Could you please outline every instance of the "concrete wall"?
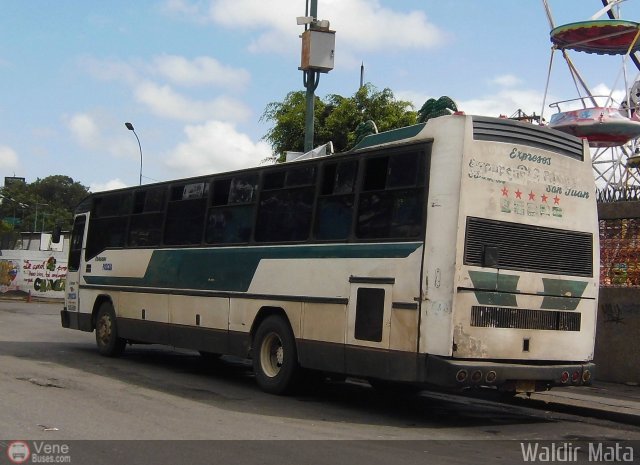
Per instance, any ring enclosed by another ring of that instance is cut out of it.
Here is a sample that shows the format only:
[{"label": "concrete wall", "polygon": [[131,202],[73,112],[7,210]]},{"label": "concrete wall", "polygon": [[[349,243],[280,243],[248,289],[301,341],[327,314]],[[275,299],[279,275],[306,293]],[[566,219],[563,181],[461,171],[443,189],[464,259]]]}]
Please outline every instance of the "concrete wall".
[{"label": "concrete wall", "polygon": [[[623,246],[627,248],[626,254],[620,254],[617,260],[625,263],[610,263],[606,260],[602,260],[603,269],[600,289],[595,354],[594,360],[597,365],[596,379],[619,383],[631,382],[640,383],[640,286],[636,286],[637,279],[606,279],[611,273],[604,269],[608,266],[623,269],[628,273],[636,269],[640,258],[640,239],[634,234],[630,237],[626,237],[617,243],[616,248]],[[617,202],[598,204],[598,210],[602,230],[604,221],[612,220],[640,218],[640,201],[621,201]],[[601,240],[601,257],[611,257],[608,247],[613,247],[616,241]]]},{"label": "concrete wall", "polygon": [[58,244],[51,244],[51,235],[37,233],[37,237],[28,237],[23,234],[23,241],[19,241],[16,249],[0,250],[0,296],[24,297],[28,296],[59,299],[64,299],[66,280],[68,247],[69,243],[68,236]]},{"label": "concrete wall", "polygon": [[631,382],[640,383],[640,289],[634,288],[600,288],[598,318],[596,337],[595,361],[597,365],[596,378],[600,380],[620,383]]}]

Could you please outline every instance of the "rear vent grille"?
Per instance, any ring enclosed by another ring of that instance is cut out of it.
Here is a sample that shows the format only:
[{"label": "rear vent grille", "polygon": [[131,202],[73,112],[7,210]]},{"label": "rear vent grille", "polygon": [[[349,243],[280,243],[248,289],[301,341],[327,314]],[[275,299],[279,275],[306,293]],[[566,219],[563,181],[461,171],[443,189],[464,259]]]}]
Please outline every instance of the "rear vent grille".
[{"label": "rear vent grille", "polygon": [[471,326],[476,327],[507,328],[538,330],[569,331],[580,331],[581,321],[581,314],[572,312],[552,311],[525,309],[519,309],[499,307],[493,307],[473,306],[471,310]]},{"label": "rear vent grille", "polygon": [[587,233],[561,230],[507,222],[496,221],[472,217],[468,217],[465,242],[464,261],[465,265],[484,266],[485,247],[497,248],[498,254],[496,268],[587,277],[593,277],[593,234]]},{"label": "rear vent grille", "polygon": [[536,147],[580,160],[584,159],[582,139],[551,129],[506,119],[499,120],[473,116],[473,132],[475,140],[481,140],[494,141]]}]

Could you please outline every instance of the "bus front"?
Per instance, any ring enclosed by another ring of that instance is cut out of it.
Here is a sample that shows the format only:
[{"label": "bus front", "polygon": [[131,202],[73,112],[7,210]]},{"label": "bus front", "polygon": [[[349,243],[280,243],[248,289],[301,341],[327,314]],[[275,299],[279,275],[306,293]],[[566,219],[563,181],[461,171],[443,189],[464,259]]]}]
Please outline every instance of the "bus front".
[{"label": "bus front", "polygon": [[[426,380],[452,387],[494,386],[508,392],[531,392],[562,386],[590,384],[594,372],[593,357],[596,323],[599,268],[598,224],[594,182],[588,146],[580,139],[539,126],[502,119],[465,116],[440,123],[460,145],[439,153],[435,138],[431,171],[425,259],[426,295],[421,331],[421,348],[426,354]],[[433,177],[434,170],[451,175]]]}]

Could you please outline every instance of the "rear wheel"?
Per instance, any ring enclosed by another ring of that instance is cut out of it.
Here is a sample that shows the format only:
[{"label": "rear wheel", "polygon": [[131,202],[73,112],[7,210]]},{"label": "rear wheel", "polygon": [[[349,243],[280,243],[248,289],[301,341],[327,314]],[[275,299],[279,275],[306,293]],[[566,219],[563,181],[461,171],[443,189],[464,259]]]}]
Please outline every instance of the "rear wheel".
[{"label": "rear wheel", "polygon": [[291,391],[297,384],[300,371],[297,359],[297,352],[294,335],[287,321],[280,316],[274,315],[266,318],[259,326],[255,335],[253,347],[253,368],[257,382],[261,389],[272,394],[284,394]]},{"label": "rear wheel", "polygon": [[126,344],[126,340],[119,337],[118,334],[117,323],[113,307],[110,302],[103,302],[99,308],[96,320],[95,336],[98,349],[101,355],[112,357],[120,356],[124,351]]}]

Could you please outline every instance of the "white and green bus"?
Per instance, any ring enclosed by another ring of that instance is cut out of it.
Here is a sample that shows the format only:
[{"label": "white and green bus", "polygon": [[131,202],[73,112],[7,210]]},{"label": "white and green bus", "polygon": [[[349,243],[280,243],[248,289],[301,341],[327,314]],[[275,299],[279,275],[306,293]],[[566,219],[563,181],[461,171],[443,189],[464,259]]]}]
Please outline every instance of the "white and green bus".
[{"label": "white and green bus", "polygon": [[92,194],[78,206],[72,233],[63,327],[95,332],[99,352],[108,356],[120,355],[128,343],[155,343],[196,350],[204,354],[222,354],[251,358],[258,386],[271,393],[285,393],[307,373],[322,372],[378,381],[458,389],[487,385],[511,392],[531,392],[557,386],[590,384],[592,376],[599,270],[598,227],[594,184],[588,147],[580,139],[542,127],[510,120],[454,114],[402,129],[368,136],[350,152],[306,160]]}]

